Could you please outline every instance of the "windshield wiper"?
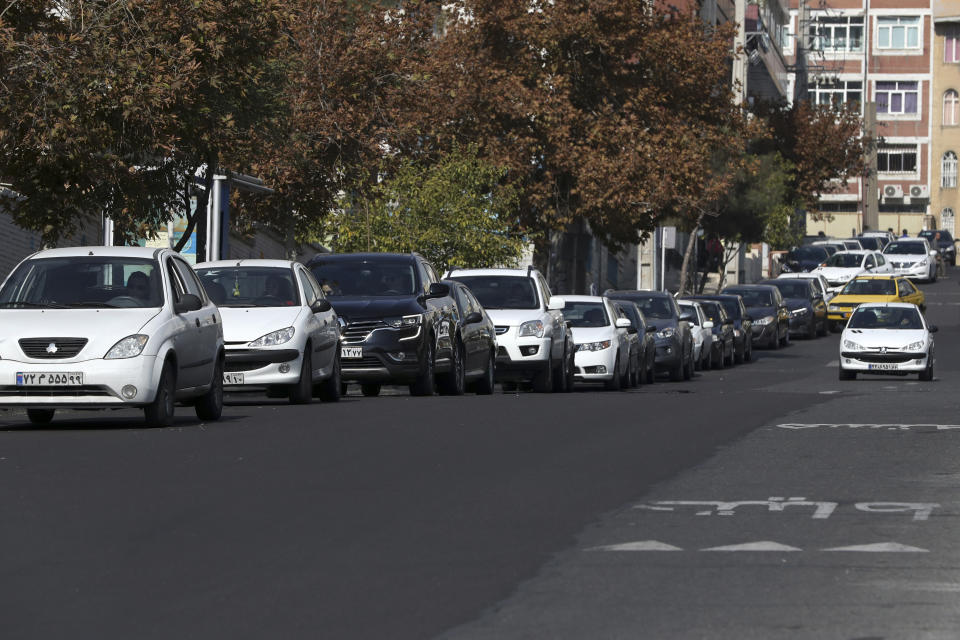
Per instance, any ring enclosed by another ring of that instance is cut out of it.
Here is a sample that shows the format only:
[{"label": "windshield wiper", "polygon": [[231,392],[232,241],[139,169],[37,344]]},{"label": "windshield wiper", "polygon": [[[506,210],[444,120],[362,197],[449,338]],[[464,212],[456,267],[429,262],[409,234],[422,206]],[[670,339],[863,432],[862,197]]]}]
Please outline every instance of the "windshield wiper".
[{"label": "windshield wiper", "polygon": [[65,309],[70,308],[66,305],[55,303],[39,303],[23,301],[16,302],[6,302],[0,303],[0,307],[15,307],[38,308]]}]

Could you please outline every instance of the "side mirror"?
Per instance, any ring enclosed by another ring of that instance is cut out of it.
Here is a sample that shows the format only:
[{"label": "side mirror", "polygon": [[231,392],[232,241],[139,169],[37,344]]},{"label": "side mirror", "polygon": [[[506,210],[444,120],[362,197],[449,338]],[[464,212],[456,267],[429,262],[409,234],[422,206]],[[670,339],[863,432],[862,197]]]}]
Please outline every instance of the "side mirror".
[{"label": "side mirror", "polygon": [[549,301],[547,307],[548,310],[553,310],[560,311],[565,308],[565,299],[559,296],[552,296]]},{"label": "side mirror", "polygon": [[632,322],[626,318],[617,318],[615,321],[615,328],[629,328],[632,326]]},{"label": "side mirror", "polygon": [[931,249],[929,252],[929,256],[934,257],[935,257],[938,255],[938,251],[937,250]]},{"label": "side mirror", "polygon": [[174,304],[174,309],[175,313],[180,314],[200,310],[203,305],[201,299],[194,294],[187,293],[183,295],[180,301]]},{"label": "side mirror", "polygon": [[333,308],[331,304],[326,298],[317,300],[310,306],[312,313],[320,313],[329,311]]},{"label": "side mirror", "polygon": [[481,313],[475,311],[470,313],[466,315],[463,321],[464,325],[474,324],[482,321],[483,317]]},{"label": "side mirror", "polygon": [[654,325],[648,325],[646,328],[646,333],[653,333],[657,331],[657,327]]},{"label": "side mirror", "polygon": [[712,321],[708,320],[707,320],[702,325],[704,329],[711,329],[714,327],[714,323]]},{"label": "side mirror", "polygon": [[438,283],[432,283],[429,288],[428,293],[425,297],[427,299],[439,298],[448,296],[450,293],[449,285]]},{"label": "side mirror", "polygon": [[929,325],[928,327],[928,331],[931,333],[935,333],[939,330],[938,329],[937,325]]}]

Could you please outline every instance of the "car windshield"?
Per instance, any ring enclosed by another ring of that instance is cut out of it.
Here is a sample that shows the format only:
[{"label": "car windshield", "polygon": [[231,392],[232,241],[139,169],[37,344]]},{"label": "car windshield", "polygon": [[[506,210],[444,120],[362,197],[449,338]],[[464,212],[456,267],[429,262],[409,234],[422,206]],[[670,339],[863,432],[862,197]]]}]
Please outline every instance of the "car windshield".
[{"label": "car windshield", "polygon": [[885,254],[906,255],[922,255],[926,254],[924,243],[915,241],[910,242],[900,241],[896,241],[887,246],[884,252]]},{"label": "car windshield", "polygon": [[708,320],[714,323],[715,326],[719,326],[723,320],[723,315],[720,304],[715,302],[700,302],[701,306]]},{"label": "car windshield", "polygon": [[75,308],[86,307],[145,308],[162,306],[164,299],[158,262],[150,259],[110,256],[73,256],[67,257],[30,259],[24,262],[11,274],[0,291],[0,308]]},{"label": "car windshield", "polygon": [[889,279],[879,279],[857,278],[849,282],[841,291],[841,295],[871,295],[896,296],[896,285],[894,281]]},{"label": "car windshield", "polygon": [[788,254],[788,259],[795,260],[812,260],[821,261],[825,260],[828,256],[827,250],[823,247],[817,246],[803,246],[795,249]]},{"label": "car windshield", "polygon": [[699,316],[694,305],[689,303],[678,303],[682,313],[687,313],[690,317],[689,323],[695,326],[700,326]]},{"label": "car windshield", "polygon": [[310,269],[326,295],[330,297],[349,296],[377,297],[394,296],[411,296],[417,292],[415,269],[412,261],[396,260],[374,260],[359,257],[353,260],[321,260],[310,265]]},{"label": "car windshield", "polygon": [[642,297],[632,296],[628,299],[637,305],[647,318],[666,319],[674,319],[675,315],[669,301],[665,298],[660,296]]},{"label": "car windshield", "polygon": [[[921,231],[918,235],[920,237],[928,239],[928,241],[933,241],[939,231],[933,230],[928,230],[926,231]],[[950,243],[953,241],[952,237],[950,233],[946,231],[940,230],[940,242],[945,242]]]},{"label": "car windshield", "polygon": [[863,237],[859,239],[861,246],[866,249],[879,250],[883,248],[880,239],[876,237]]},{"label": "car windshield", "polygon": [[232,266],[221,268],[199,268],[197,273],[208,295],[215,304],[222,307],[270,307],[299,305],[299,297],[292,270],[288,268],[278,267],[254,267]]},{"label": "car windshield", "polygon": [[864,259],[864,255],[860,254],[838,252],[829,258],[825,263],[826,267],[856,268],[860,267]]},{"label": "car windshield", "polygon": [[858,240],[845,240],[841,243],[848,249],[860,249],[864,248],[859,242]]},{"label": "car windshield", "polygon": [[737,289],[724,292],[742,296],[744,303],[747,307],[769,307],[774,305],[774,297],[772,292],[762,289]]},{"label": "car windshield", "polygon": [[568,322],[569,326],[573,328],[602,327],[610,325],[609,317],[603,304],[599,302],[592,302],[567,300],[563,310],[564,319]]},{"label": "car windshield", "polygon": [[810,284],[804,280],[777,280],[770,284],[778,288],[783,296],[789,298],[810,298]]},{"label": "car windshield", "polygon": [[848,329],[880,329],[903,330],[919,330],[924,328],[919,312],[916,307],[867,307],[861,306],[851,317],[847,326]]},{"label": "car windshield", "polygon": [[538,309],[540,305],[533,279],[525,276],[480,275],[476,276],[458,276],[451,278],[468,286],[483,307],[487,309]]}]

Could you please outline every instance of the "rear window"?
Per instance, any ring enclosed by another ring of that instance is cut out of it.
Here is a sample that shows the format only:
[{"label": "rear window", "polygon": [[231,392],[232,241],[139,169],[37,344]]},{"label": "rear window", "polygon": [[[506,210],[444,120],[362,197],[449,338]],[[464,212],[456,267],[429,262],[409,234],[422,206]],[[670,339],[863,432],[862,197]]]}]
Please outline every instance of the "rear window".
[{"label": "rear window", "polygon": [[348,296],[379,297],[415,295],[418,291],[415,267],[411,261],[389,260],[375,260],[358,258],[354,260],[336,260],[315,262],[310,265],[310,269],[326,295],[331,297]]}]

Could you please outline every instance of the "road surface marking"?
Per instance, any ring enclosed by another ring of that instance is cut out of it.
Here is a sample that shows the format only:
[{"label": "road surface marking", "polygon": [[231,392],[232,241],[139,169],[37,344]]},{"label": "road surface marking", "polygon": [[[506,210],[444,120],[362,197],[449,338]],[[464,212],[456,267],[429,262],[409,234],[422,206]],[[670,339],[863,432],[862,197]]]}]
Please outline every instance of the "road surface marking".
[{"label": "road surface marking", "polygon": [[[700,501],[687,500],[675,501],[657,501],[647,504],[634,505],[635,509],[659,512],[672,512],[679,511],[683,508],[692,508],[695,516],[735,516],[736,510],[745,507],[766,508],[766,512],[782,513],[791,507],[801,507],[812,509],[811,519],[829,519],[841,504],[839,502],[810,500],[804,497],[771,497],[765,500],[719,501],[714,500]],[[868,513],[889,514],[912,513],[915,521],[926,521],[934,510],[942,505],[938,503],[892,502],[858,502],[853,507],[858,511]]]},{"label": "road surface marking", "polygon": [[954,424],[921,424],[899,423],[786,423],[776,425],[777,428],[789,430],[830,429],[854,429],[877,430],[900,430],[907,431],[913,429],[935,429],[939,431],[960,430],[960,425]]},{"label": "road surface marking", "polygon": [[640,551],[682,551],[682,548],[671,545],[654,540],[640,541],[597,547],[590,550],[607,551],[627,551],[631,552]]},{"label": "road surface marking", "polygon": [[700,551],[717,552],[759,551],[764,552],[774,551],[775,552],[793,552],[802,551],[802,549],[795,547],[782,544],[772,541],[759,541],[757,542],[730,545],[703,549]]},{"label": "road surface marking", "polygon": [[839,366],[839,359],[837,360],[833,360],[829,362],[824,366],[828,367],[835,367]]},{"label": "road surface marking", "polygon": [[929,550],[917,547],[895,543],[877,543],[873,544],[855,545],[851,546],[822,549],[828,552],[894,552],[898,553],[909,552],[917,552],[928,553]]}]

